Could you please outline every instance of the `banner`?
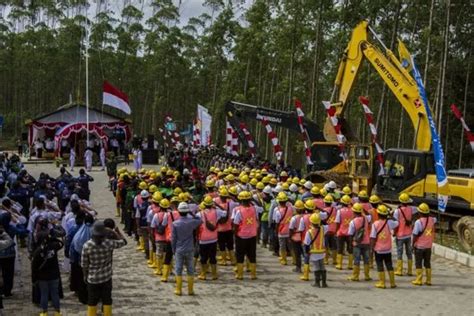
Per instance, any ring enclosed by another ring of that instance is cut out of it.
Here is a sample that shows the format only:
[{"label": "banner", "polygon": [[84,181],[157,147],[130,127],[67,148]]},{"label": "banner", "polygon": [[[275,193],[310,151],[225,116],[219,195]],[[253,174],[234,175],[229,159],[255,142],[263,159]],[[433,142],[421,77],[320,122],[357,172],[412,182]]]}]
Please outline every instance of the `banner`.
[{"label": "banner", "polygon": [[208,112],[208,110],[204,107],[198,104],[197,109],[197,118],[198,128],[200,132],[200,144],[203,146],[209,146],[211,143],[211,133],[212,117]]}]

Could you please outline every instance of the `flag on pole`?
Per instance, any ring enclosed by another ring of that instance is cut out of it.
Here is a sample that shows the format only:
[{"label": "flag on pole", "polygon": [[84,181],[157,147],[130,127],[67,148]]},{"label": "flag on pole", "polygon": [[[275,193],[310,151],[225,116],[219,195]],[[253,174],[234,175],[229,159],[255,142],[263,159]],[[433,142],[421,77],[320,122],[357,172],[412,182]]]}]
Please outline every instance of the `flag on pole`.
[{"label": "flag on pole", "polygon": [[200,147],[201,143],[201,134],[199,126],[200,124],[199,120],[196,119],[194,122],[193,127],[193,147]]},{"label": "flag on pole", "polygon": [[301,134],[302,134],[305,151],[306,160],[308,165],[313,165],[313,163],[311,159],[311,153],[310,149],[308,145],[308,137],[307,132],[303,124],[304,113],[302,109],[302,105],[300,100],[296,99],[295,101],[295,105],[297,114],[298,126],[299,124]]},{"label": "flag on pole", "polygon": [[447,205],[449,190],[448,178],[445,167],[445,160],[441,142],[439,138],[435,123],[432,117],[431,110],[429,106],[427,97],[420,73],[416,66],[415,61],[413,56],[411,56],[411,61],[412,71],[416,81],[420,95],[421,95],[427,115],[431,132],[433,149],[435,162],[435,169],[437,181],[438,193],[438,210],[441,212],[445,212]]},{"label": "flag on pole", "polygon": [[276,134],[272,129],[271,125],[270,125],[265,117],[262,120],[262,124],[263,124],[267,132],[267,134],[273,145],[274,153],[276,157],[277,161],[281,161],[283,152],[278,140],[278,138]]},{"label": "flag on pole", "polygon": [[373,112],[370,110],[369,105],[369,100],[365,97],[361,96],[360,95],[359,100],[363,108],[366,120],[370,130],[372,142],[376,150],[376,158],[379,164],[379,168],[378,175],[382,175],[385,173],[384,168],[383,150],[377,140],[377,131],[375,126],[373,123]]},{"label": "flag on pole", "polygon": [[465,135],[469,143],[470,143],[471,149],[474,153],[474,135],[471,131],[469,127],[467,125],[460,110],[459,110],[455,104],[451,104],[451,109],[456,118],[460,121],[463,127]]},{"label": "flag on pole", "polygon": [[162,137],[164,146],[167,147],[168,147],[167,139],[166,134],[163,128],[160,128],[158,129]]},{"label": "flag on pole", "polygon": [[324,101],[322,102],[327,112],[327,114],[334,128],[336,135],[336,137],[338,142],[341,155],[347,167],[348,163],[348,158],[346,153],[345,148],[346,139],[342,132],[342,127],[336,115],[336,109],[334,105],[333,107],[329,101]]},{"label": "flag on pole", "polygon": [[232,133],[231,148],[231,154],[235,156],[237,156],[240,154],[238,153],[239,147],[238,135],[236,131],[232,129]]},{"label": "flag on pole", "polygon": [[239,126],[245,136],[247,143],[249,149],[248,150],[251,156],[255,156],[256,151],[255,148],[255,144],[253,140],[252,136],[249,131],[245,123],[244,122],[240,122]]},{"label": "flag on pole", "polygon": [[198,104],[197,109],[197,115],[199,124],[200,138],[200,144],[203,146],[207,146],[211,145],[211,133],[212,117],[204,106]]},{"label": "flag on pole", "polygon": [[128,96],[123,92],[105,80],[103,83],[103,104],[108,105],[115,108],[120,110],[127,114],[131,114],[131,110],[129,105]]},{"label": "flag on pole", "polygon": [[233,130],[229,122],[229,121],[226,120],[226,153],[231,154],[232,150],[232,134]]}]

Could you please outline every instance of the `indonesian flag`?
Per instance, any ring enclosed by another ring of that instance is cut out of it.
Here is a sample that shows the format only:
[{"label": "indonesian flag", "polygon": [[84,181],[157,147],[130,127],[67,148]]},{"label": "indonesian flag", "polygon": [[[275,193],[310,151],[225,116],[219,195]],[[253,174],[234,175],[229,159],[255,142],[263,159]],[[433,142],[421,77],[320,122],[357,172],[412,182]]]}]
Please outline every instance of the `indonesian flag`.
[{"label": "indonesian flag", "polygon": [[103,87],[103,104],[119,109],[127,114],[131,114],[131,110],[129,106],[128,96],[120,90],[108,82],[104,80]]}]

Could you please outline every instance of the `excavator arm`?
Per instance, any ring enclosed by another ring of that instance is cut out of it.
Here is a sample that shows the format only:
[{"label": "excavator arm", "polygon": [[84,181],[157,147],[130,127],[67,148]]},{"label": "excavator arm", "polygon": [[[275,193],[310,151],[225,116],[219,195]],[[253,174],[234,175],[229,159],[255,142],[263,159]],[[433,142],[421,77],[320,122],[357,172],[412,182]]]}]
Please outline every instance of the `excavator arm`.
[{"label": "excavator arm", "polygon": [[[360,67],[364,59],[368,60],[398,100],[410,118],[415,131],[416,149],[423,151],[429,151],[431,144],[431,134],[425,109],[415,81],[391,51],[384,46],[377,36],[371,29],[367,21],[362,21],[354,30],[350,41],[345,51],[337,73],[332,99],[333,99],[338,89],[336,100],[332,100],[332,104],[336,107],[336,114],[342,118],[347,107],[347,101],[354,82],[357,76]],[[368,31],[372,32],[374,36],[384,48],[385,54],[378,48],[368,41]],[[325,137],[329,140],[334,137],[325,133]],[[331,129],[325,128],[325,132]]]}]

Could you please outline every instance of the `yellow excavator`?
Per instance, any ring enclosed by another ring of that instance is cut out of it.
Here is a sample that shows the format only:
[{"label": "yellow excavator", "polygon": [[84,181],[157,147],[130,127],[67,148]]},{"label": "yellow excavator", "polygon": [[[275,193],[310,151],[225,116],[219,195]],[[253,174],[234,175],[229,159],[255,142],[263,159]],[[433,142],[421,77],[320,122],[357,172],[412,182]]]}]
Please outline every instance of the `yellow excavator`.
[{"label": "yellow excavator", "polygon": [[[397,99],[409,117],[414,130],[414,149],[406,149],[394,148],[386,149],[384,153],[384,172],[380,174],[379,165],[374,163],[374,151],[371,145],[365,145],[348,141],[348,150],[349,162],[346,166],[346,171],[352,181],[352,187],[356,191],[364,189],[377,192],[385,201],[395,201],[400,193],[404,192],[409,193],[416,203],[425,202],[433,207],[437,207],[437,185],[434,167],[434,158],[431,149],[431,133],[426,111],[414,79],[397,58],[383,43],[366,21],[361,21],[353,31],[352,35],[339,66],[331,99],[331,105],[336,108],[336,115],[343,123],[343,131],[350,133],[349,123],[344,120],[344,113],[348,106],[348,99],[362,62],[366,60],[370,63]],[[450,194],[447,211],[444,215],[447,219],[444,223],[458,232],[462,246],[467,249],[474,251],[474,170],[470,169],[448,171],[448,178]],[[337,140],[333,127],[328,119],[325,124],[323,133],[326,140],[332,144]],[[369,42],[369,32],[383,49]],[[342,170],[341,166],[335,168],[335,170]],[[314,142],[313,146],[323,145]]]}]

